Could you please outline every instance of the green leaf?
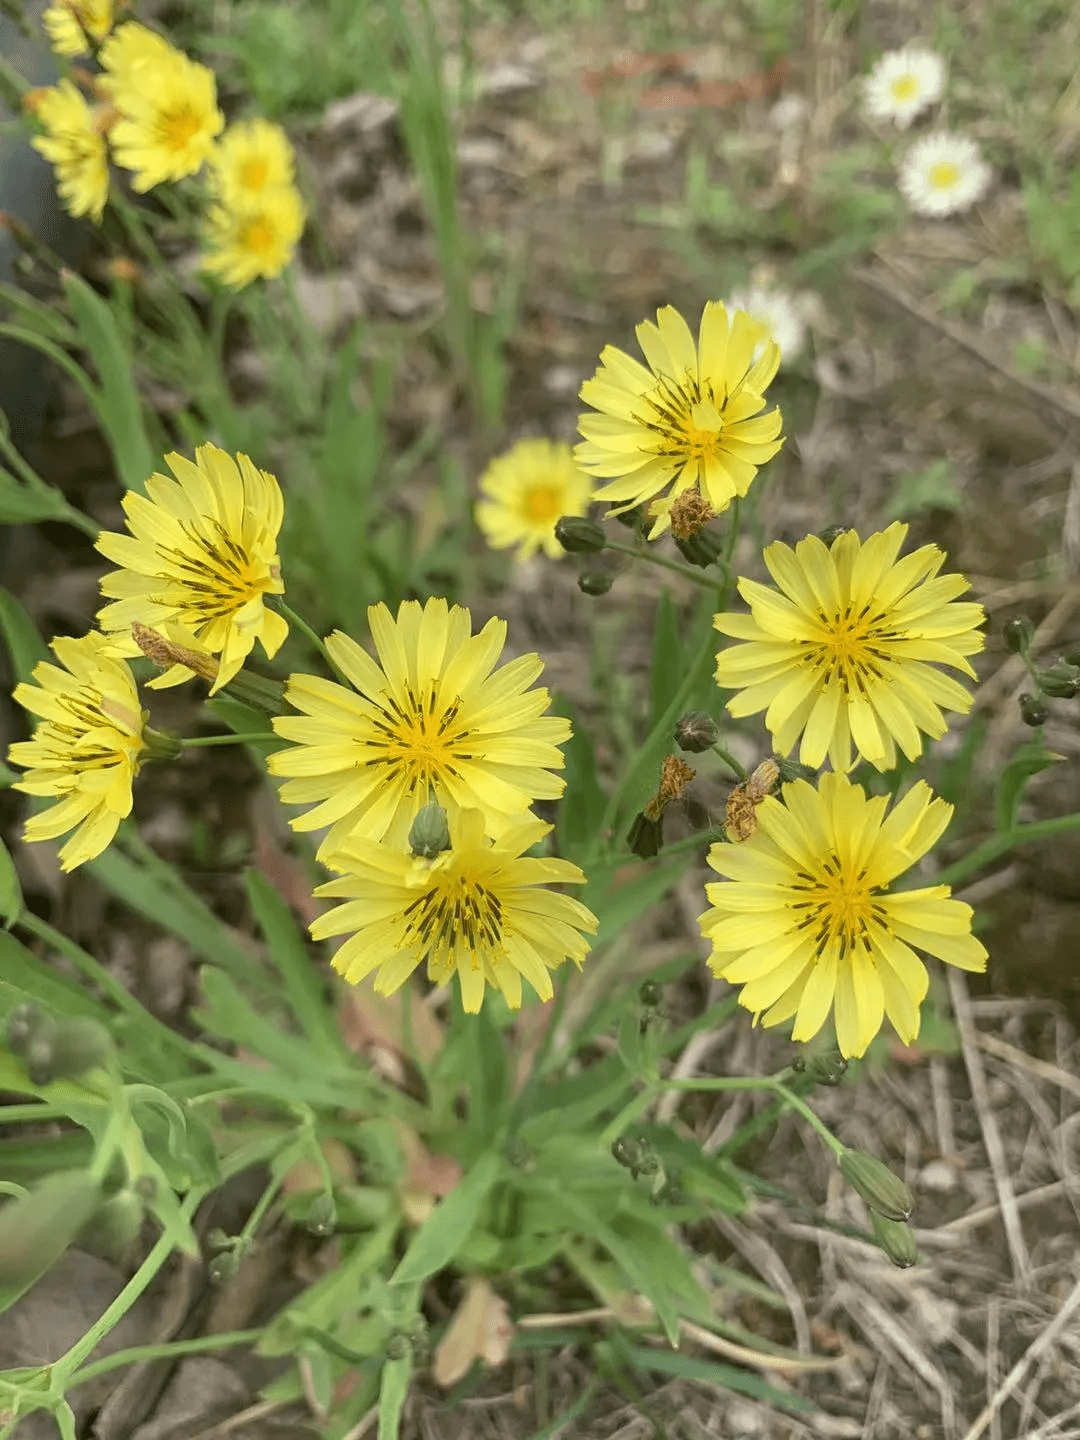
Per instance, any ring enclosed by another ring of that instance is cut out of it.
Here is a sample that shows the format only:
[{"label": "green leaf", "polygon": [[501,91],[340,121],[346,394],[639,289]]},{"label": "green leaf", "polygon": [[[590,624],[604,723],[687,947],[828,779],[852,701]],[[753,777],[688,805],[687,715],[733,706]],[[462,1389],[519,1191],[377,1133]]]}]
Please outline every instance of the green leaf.
[{"label": "green leaf", "polygon": [[672,1376],[692,1381],[709,1383],[750,1396],[762,1402],[777,1406],[789,1411],[806,1413],[815,1409],[811,1402],[786,1390],[780,1390],[746,1371],[702,1359],[676,1351],[666,1351],[625,1344],[619,1336],[618,1347],[621,1357],[640,1371]]},{"label": "green leaf", "polygon": [[38,662],[52,658],[36,627],[21,603],[8,591],[0,588],[0,629],[18,680],[30,683],[34,667]]},{"label": "green leaf", "polygon": [[955,511],[962,507],[963,494],[953,477],[949,460],[942,457],[923,470],[906,472],[897,477],[893,496],[882,514],[885,522],[907,518],[925,511],[936,509]]},{"label": "green leaf", "polygon": [[128,1089],[133,1112],[148,1152],[161,1168],[173,1189],[187,1190],[193,1183],[208,1189],[220,1184],[221,1178],[217,1155],[209,1130],[195,1113],[188,1115],[167,1093],[148,1085],[136,1085]]},{"label": "green leaf", "polygon": [[657,607],[654,625],[651,670],[651,701],[650,728],[656,725],[663,715],[673,694],[677,691],[682,679],[684,661],[677,612],[668,592],[663,591]]},{"label": "green leaf", "polygon": [[290,1008],[301,1029],[312,1043],[343,1055],[345,1051],[327,999],[325,979],[292,914],[285,902],[262,873],[248,869],[244,878],[249,899],[273,961],[281,977]]},{"label": "green leaf", "polygon": [[139,393],[135,383],[132,357],[109,304],[76,274],[64,270],[61,277],[65,294],[72,311],[83,344],[93,359],[100,382],[96,408],[122,479],[127,488],[143,492],[146,481],[160,461],[148,440]]},{"label": "green leaf", "polygon": [[460,1035],[453,1038],[463,1044],[466,1063],[466,1087],[469,1100],[470,1132],[481,1147],[495,1139],[501,1127],[509,1106],[510,1088],[507,1071],[507,1048],[502,1034],[493,1023],[490,1000],[476,1016],[469,1016],[456,1007],[456,1026],[460,1028]]},{"label": "green leaf", "polygon": [[412,1361],[410,1355],[399,1359],[388,1359],[383,1366],[380,1386],[377,1440],[398,1440],[403,1409],[408,1393],[412,1370]]},{"label": "green leaf", "polygon": [[0,465],[0,523],[21,524],[64,518],[68,512],[67,503],[60,492],[52,488],[35,489],[21,482],[7,469]]},{"label": "green leaf", "polygon": [[0,930],[0,1016],[5,1017],[16,1004],[29,1000],[54,1013],[65,1016],[86,1016],[108,1020],[109,1011],[84,991],[77,983],[53,968],[29,950],[11,933]]},{"label": "green leaf", "polygon": [[478,1159],[453,1191],[438,1204],[418,1230],[391,1278],[392,1285],[419,1282],[440,1271],[452,1261],[477,1223],[481,1210],[498,1178],[502,1167],[501,1156],[489,1151]]},{"label": "green leaf", "polygon": [[333,1065],[333,1055],[323,1056],[306,1039],[286,1033],[255,1007],[229,975],[213,966],[205,966],[199,975],[206,1006],[194,1013],[206,1030],[271,1062],[279,1071],[288,1076],[320,1075],[330,1068],[335,1072],[339,1067]]},{"label": "green leaf", "polygon": [[995,793],[995,812],[998,831],[1010,831],[1016,824],[1018,809],[1029,781],[1037,774],[1064,758],[1048,750],[1039,739],[1033,739],[1020,746],[1007,763],[998,780]]},{"label": "green leaf", "polygon": [[21,888],[15,866],[7,847],[0,840],[0,917],[3,921],[5,929],[13,924],[22,910],[23,902]]},{"label": "green leaf", "polygon": [[628,994],[626,1006],[620,1023],[618,1041],[618,1053],[627,1069],[633,1076],[641,1072],[643,1055],[640,1007],[634,1005],[632,997]]}]

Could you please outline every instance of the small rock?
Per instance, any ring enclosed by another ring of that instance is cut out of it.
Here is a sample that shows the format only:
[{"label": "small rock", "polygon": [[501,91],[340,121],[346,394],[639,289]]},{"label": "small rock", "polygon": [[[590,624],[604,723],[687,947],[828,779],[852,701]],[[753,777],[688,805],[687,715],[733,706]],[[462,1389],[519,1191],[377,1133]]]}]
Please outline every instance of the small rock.
[{"label": "small rock", "polygon": [[939,1159],[930,1162],[920,1170],[918,1178],[919,1185],[923,1188],[940,1193],[947,1193],[954,1189],[957,1183],[957,1174],[955,1168],[946,1161]]},{"label": "small rock", "polygon": [[132,1435],[132,1440],[182,1440],[209,1427],[216,1420],[222,1420],[238,1412],[248,1401],[249,1393],[245,1384],[230,1366],[215,1358],[199,1356],[183,1360],[159,1400],[155,1417],[138,1428]]},{"label": "small rock", "polygon": [[480,94],[486,96],[496,96],[522,92],[536,87],[540,79],[534,71],[524,66],[507,62],[498,64],[490,68],[479,77],[478,88]]},{"label": "small rock", "polygon": [[397,102],[387,96],[366,92],[360,92],[331,103],[324,112],[322,126],[324,134],[333,139],[343,138],[349,132],[356,134],[371,134],[389,125],[396,117],[398,109]]}]

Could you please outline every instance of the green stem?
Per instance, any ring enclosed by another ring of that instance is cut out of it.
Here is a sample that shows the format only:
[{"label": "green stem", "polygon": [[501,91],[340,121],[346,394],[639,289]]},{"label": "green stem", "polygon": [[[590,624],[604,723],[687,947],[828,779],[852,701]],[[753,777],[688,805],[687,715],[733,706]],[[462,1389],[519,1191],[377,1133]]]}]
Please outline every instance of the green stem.
[{"label": "green stem", "polygon": [[190,1339],[153,1345],[138,1346],[117,1352],[85,1366],[69,1378],[68,1385],[73,1388],[120,1368],[157,1359],[166,1359],[253,1344],[265,1334],[261,1328],[195,1337]]},{"label": "green stem", "polygon": [[739,783],[745,782],[748,777],[748,772],[729,751],[716,741],[710,748],[728,767]]},{"label": "green stem", "polygon": [[202,737],[181,738],[180,742],[183,749],[198,748],[206,748],[231,744],[271,741],[278,742],[278,737],[272,733],[254,732],[252,733],[240,733]]},{"label": "green stem", "polygon": [[[175,1248],[173,1236],[167,1230],[159,1238],[132,1278],[81,1339],[51,1366],[53,1388],[61,1394],[67,1389],[71,1376],[128,1312],[152,1281]],[[188,1192],[181,1206],[183,1219],[190,1220],[206,1192],[200,1188]]]},{"label": "green stem", "polygon": [[634,546],[605,538],[605,549],[618,551],[631,557],[678,574],[701,588],[716,591],[717,583],[715,579],[710,579],[700,568],[674,561],[644,546]]},{"label": "green stem", "polygon": [[129,1016],[159,1041],[167,1041],[190,1056],[199,1060],[199,1052],[196,1047],[153,1016],[108,971],[97,959],[33,912],[24,909],[19,915],[15,925],[42,940],[70,960],[79,970],[85,979],[100,990],[120,1011]]},{"label": "green stem", "polygon": [[329,652],[324,640],[319,636],[312,626],[288,605],[281,596],[268,597],[268,603],[277,610],[308,639],[311,644],[323,657],[336,675],[340,673]]},{"label": "green stem", "polygon": [[[725,833],[720,831],[697,834],[670,844],[664,843],[661,854],[666,860],[669,856],[692,851],[725,841]],[[617,868],[630,863],[642,864],[641,858],[629,851],[602,856],[588,863],[590,872],[600,871]]]},{"label": "green stem", "polygon": [[934,883],[956,886],[973,874],[1012,849],[1025,844],[1080,830],[1080,812],[1069,815],[1030,823],[993,835],[951,865],[946,867],[934,877]]},{"label": "green stem", "polygon": [[782,1078],[791,1072],[784,1070],[778,1076],[760,1077],[724,1077],[660,1081],[660,1088],[690,1091],[743,1091],[764,1090],[772,1093],[789,1108],[795,1110],[816,1130],[833,1154],[838,1157],[845,1148],[802,1098],[789,1089],[783,1082]]}]

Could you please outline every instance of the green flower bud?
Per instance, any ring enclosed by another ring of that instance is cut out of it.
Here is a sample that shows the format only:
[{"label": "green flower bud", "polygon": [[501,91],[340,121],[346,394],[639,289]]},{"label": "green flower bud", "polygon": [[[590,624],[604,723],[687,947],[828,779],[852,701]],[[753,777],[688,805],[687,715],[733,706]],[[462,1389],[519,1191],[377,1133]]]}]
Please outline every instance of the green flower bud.
[{"label": "green flower bud", "polygon": [[695,711],[686,714],[679,719],[674,728],[674,739],[681,750],[693,753],[702,753],[707,750],[719,740],[721,731],[715,721],[707,712]]},{"label": "green flower bud", "polygon": [[222,690],[223,694],[262,711],[270,716],[285,715],[284,685],[276,680],[242,669]]},{"label": "green flower bud", "polygon": [[837,1160],[842,1174],[873,1212],[893,1221],[905,1221],[914,1209],[914,1198],[908,1186],[877,1158],[862,1150],[845,1149]]},{"label": "green flower bud", "polygon": [[39,1007],[31,1002],[22,1002],[13,1008],[9,1015],[6,1036],[8,1048],[13,1056],[24,1059],[29,1045],[43,1017]]},{"label": "green flower bud", "polygon": [[313,1200],[302,1222],[305,1229],[315,1236],[326,1237],[333,1233],[337,1223],[337,1209],[332,1194],[324,1191]]},{"label": "green flower bud", "polygon": [[1008,649],[1014,653],[1025,654],[1029,651],[1034,635],[1034,627],[1030,619],[1024,615],[1008,620],[1003,627],[1003,635]]},{"label": "green flower bud", "polygon": [[648,522],[648,513],[645,504],[640,504],[628,510],[621,511],[614,516],[617,522],[629,529],[641,531]]},{"label": "green flower bud", "polygon": [[789,757],[773,756],[779,771],[778,783],[790,783],[797,779],[813,780],[817,772],[800,762]]},{"label": "green flower bud", "polygon": [[1043,700],[1025,691],[1019,698],[1019,706],[1021,717],[1024,723],[1033,728],[1037,728],[1045,723],[1049,717],[1049,708]]},{"label": "green flower bud", "polygon": [[79,1233],[78,1240],[80,1247],[109,1260],[122,1263],[131,1252],[140,1233],[144,1214],[143,1199],[133,1190],[124,1190],[105,1202]]},{"label": "green flower bud", "polygon": [[687,561],[700,568],[706,568],[717,560],[722,552],[724,543],[723,537],[704,527],[687,538],[673,537],[676,547]]},{"label": "green flower bud", "polygon": [[658,982],[651,980],[646,980],[639,986],[639,997],[643,1006],[654,1008],[660,1005],[663,999],[663,988]]},{"label": "green flower bud", "polygon": [[234,1250],[226,1250],[216,1255],[210,1262],[207,1273],[210,1280],[216,1284],[224,1283],[235,1277],[239,1268],[239,1257]]},{"label": "green flower bud", "polygon": [[831,548],[835,541],[851,527],[841,524],[834,524],[824,528],[817,533],[818,538],[828,547]]},{"label": "green flower bud", "polygon": [[871,1224],[875,1239],[882,1250],[894,1265],[900,1268],[909,1268],[916,1264],[920,1257],[912,1233],[904,1223],[890,1219],[871,1211]]},{"label": "green flower bud", "polygon": [[1080,645],[1073,645],[1064,652],[1064,660],[1069,664],[1080,668]]},{"label": "green flower bud", "polygon": [[1051,666],[1036,672],[1036,681],[1043,693],[1051,698],[1072,699],[1080,692],[1080,669],[1060,658]]},{"label": "green flower bud", "polygon": [[639,811],[632,824],[626,838],[627,844],[632,853],[642,859],[654,858],[659,852],[663,843],[662,816],[652,820]]},{"label": "green flower bud", "polygon": [[146,725],[143,732],[143,739],[147,758],[155,761],[168,762],[176,760],[182,752],[183,747],[180,738],[172,733],[155,730]]},{"label": "green flower bud", "polygon": [[413,855],[431,859],[451,848],[446,810],[441,806],[432,800],[420,810],[414,820],[408,836],[409,844]]},{"label": "green flower bud", "polygon": [[611,572],[596,569],[583,571],[578,577],[578,587],[581,592],[590,596],[601,596],[609,592],[612,588],[614,577]]},{"label": "green flower bud", "polygon": [[220,1227],[214,1227],[207,1234],[206,1241],[208,1248],[217,1252],[231,1248],[233,1239]]},{"label": "green flower bud", "polygon": [[[48,1081],[64,1078],[76,1078],[88,1071],[105,1065],[112,1051],[112,1044],[108,1031],[100,1022],[89,1016],[58,1020],[52,1043],[52,1055],[46,1068]],[[47,1081],[35,1080],[39,1085]]]},{"label": "green flower bud", "polygon": [[571,553],[598,553],[606,548],[606,539],[601,525],[585,517],[579,516],[562,516],[555,524],[555,536],[563,549]]},{"label": "green flower bud", "polygon": [[100,1184],[85,1171],[71,1170],[47,1176],[26,1196],[0,1205],[0,1289],[23,1290],[56,1262],[97,1210],[101,1197]]},{"label": "green flower bud", "polygon": [[798,1073],[803,1073],[815,1084],[832,1087],[838,1085],[846,1071],[848,1063],[837,1049],[810,1056],[799,1056],[793,1063],[792,1068]]},{"label": "green flower bud", "polygon": [[629,1136],[624,1135],[619,1137],[612,1143],[611,1150],[614,1159],[625,1168],[636,1170],[641,1154],[641,1143]]}]

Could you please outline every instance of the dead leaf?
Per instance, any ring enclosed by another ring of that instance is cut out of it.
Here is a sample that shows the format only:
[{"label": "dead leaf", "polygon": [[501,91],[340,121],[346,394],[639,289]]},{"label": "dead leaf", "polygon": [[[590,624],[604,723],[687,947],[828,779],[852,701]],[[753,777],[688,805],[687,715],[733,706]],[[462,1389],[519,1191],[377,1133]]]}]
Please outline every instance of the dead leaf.
[{"label": "dead leaf", "polygon": [[[422,1063],[431,1064],[441,1051],[444,1040],[442,1027],[429,1008],[422,1003],[412,984],[407,984],[390,996],[377,995],[370,980],[344,989],[338,1016],[340,1032],[347,1047],[355,1053],[370,1053],[376,1046],[407,1058],[414,1052]],[[406,1026],[406,999],[408,1003],[408,1026]],[[411,1037],[411,1047],[406,1042],[407,1035]]]},{"label": "dead leaf", "polygon": [[[282,1179],[282,1189],[285,1194],[299,1194],[320,1191],[324,1188],[323,1172],[313,1158],[306,1156],[289,1167]],[[321,1142],[321,1148],[332,1179],[336,1184],[349,1184],[355,1181],[356,1169],[352,1153],[342,1142],[333,1137],[328,1137]]]},{"label": "dead leaf", "polygon": [[406,1171],[397,1188],[401,1205],[407,1220],[414,1225],[421,1225],[434,1208],[437,1201],[450,1193],[460,1181],[463,1172],[459,1163],[450,1156],[435,1154],[428,1150],[414,1130],[404,1121],[394,1117],[393,1123],[406,1160]]},{"label": "dead leaf", "polygon": [[516,1329],[510,1319],[506,1302],[498,1296],[486,1279],[473,1277],[466,1282],[466,1291],[450,1324],[434,1353],[432,1372],[437,1384],[447,1389],[465,1376],[476,1358],[490,1366],[498,1366],[505,1361]]}]

